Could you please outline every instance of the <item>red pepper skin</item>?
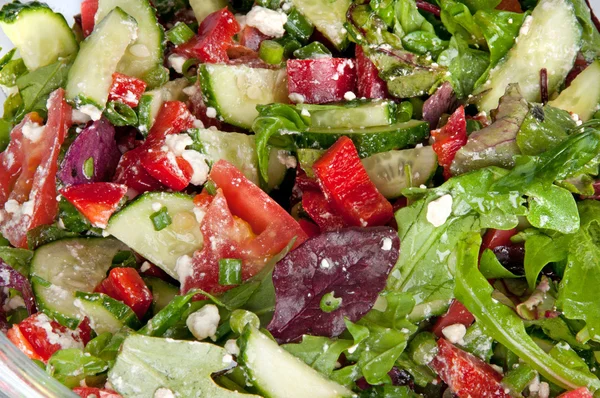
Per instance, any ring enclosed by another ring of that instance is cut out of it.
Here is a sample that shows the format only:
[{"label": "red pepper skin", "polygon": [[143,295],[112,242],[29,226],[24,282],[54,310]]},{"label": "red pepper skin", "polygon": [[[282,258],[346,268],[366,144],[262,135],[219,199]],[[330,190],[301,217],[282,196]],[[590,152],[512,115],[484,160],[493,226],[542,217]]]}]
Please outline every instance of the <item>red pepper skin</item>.
[{"label": "red pepper skin", "polygon": [[287,61],[288,90],[290,94],[290,98],[294,99],[294,95],[302,99],[302,102],[312,104],[319,104],[344,100],[344,95],[348,92],[356,92],[356,70],[355,63],[352,59],[336,58],[323,58],[321,59],[295,59]]},{"label": "red pepper skin", "polygon": [[461,398],[469,398],[473,397],[484,398],[509,398],[512,396],[506,392],[504,387],[501,383],[502,375],[493,369],[491,366],[480,359],[456,347],[444,339],[438,339],[438,353],[429,365],[449,387],[455,395]]},{"label": "red pepper skin", "polygon": [[141,165],[141,158],[145,151],[142,145],[123,154],[118,164],[113,181],[113,182],[126,185],[130,190],[128,194],[131,198],[139,194],[150,191],[161,191],[165,189],[164,185],[147,172]]},{"label": "red pepper skin", "polygon": [[482,251],[486,249],[490,249],[492,250],[497,247],[504,246],[508,246],[512,245],[511,238],[518,233],[515,227],[514,229],[506,230],[488,229],[484,235],[482,243]]},{"label": "red pepper skin", "polygon": [[302,200],[302,206],[305,211],[316,224],[317,224],[321,231],[333,231],[341,229],[348,226],[343,217],[334,210],[323,193],[319,190],[310,190],[303,193]]},{"label": "red pepper skin", "polygon": [[112,390],[104,389],[89,387],[77,387],[71,390],[82,398],[122,398],[122,396],[116,392]]},{"label": "red pepper skin", "polygon": [[262,42],[262,41],[270,39],[271,37],[260,32],[257,28],[250,26],[245,26],[241,31],[239,41],[241,45],[246,47],[254,51],[258,51]]},{"label": "red pepper skin", "polygon": [[113,183],[101,182],[96,183],[84,184],[69,186],[59,192],[84,215],[95,227],[106,228],[110,217],[118,207],[119,204],[127,192],[127,186]]},{"label": "red pepper skin", "polygon": [[195,58],[204,63],[226,63],[229,59],[227,55],[227,48],[233,44],[233,36],[240,31],[240,27],[235,17],[226,7],[207,16],[202,22],[200,26],[198,35],[186,43],[177,47],[174,52],[189,58]]},{"label": "red pepper skin", "polygon": [[93,30],[95,24],[95,20],[94,20],[98,7],[99,0],[83,0],[81,4],[81,23],[84,37],[89,36]]},{"label": "red pepper skin", "polygon": [[124,303],[130,307],[135,313],[141,320],[151,305],[153,296],[151,292],[142,279],[138,272],[133,268],[113,268],[107,277],[96,290]]},{"label": "red pepper skin", "polygon": [[446,327],[455,324],[462,324],[466,327],[469,327],[475,320],[474,316],[470,313],[466,307],[461,303],[458,300],[454,299],[450,305],[447,313],[437,319],[436,323],[433,327],[432,331],[435,335],[439,337],[443,337],[442,330]]},{"label": "red pepper skin", "polygon": [[355,51],[357,75],[357,95],[362,98],[379,99],[388,97],[387,85],[385,81],[379,77],[379,71],[375,65],[365,54],[362,46],[357,45]]},{"label": "red pepper skin", "polygon": [[313,168],[316,177],[325,195],[334,209],[341,214],[347,224],[353,226],[370,226],[385,225],[393,216],[393,209],[391,204],[377,189],[371,181],[362,164],[352,140],[347,137],[341,137],[321,158],[314,163]]},{"label": "red pepper skin", "polygon": [[580,387],[578,389],[566,392],[557,397],[559,398],[593,398],[594,395],[585,387]]},{"label": "red pepper skin", "polygon": [[133,108],[137,107],[140,99],[146,88],[147,84],[142,80],[119,73],[115,73],[112,75],[113,81],[109,93],[108,101],[114,101],[123,103]]},{"label": "red pepper skin", "polygon": [[434,142],[432,146],[438,157],[438,162],[444,169],[444,177],[447,179],[451,177],[450,167],[458,150],[464,146],[467,142],[466,120],[465,116],[464,107],[460,106],[450,117],[446,125],[440,129],[431,131]]}]

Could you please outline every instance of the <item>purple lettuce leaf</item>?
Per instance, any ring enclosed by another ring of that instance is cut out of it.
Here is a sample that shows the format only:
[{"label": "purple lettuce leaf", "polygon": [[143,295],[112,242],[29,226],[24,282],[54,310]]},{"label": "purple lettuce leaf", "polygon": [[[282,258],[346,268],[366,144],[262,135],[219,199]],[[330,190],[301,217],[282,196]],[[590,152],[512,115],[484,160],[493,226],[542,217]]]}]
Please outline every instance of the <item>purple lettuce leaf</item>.
[{"label": "purple lettuce leaf", "polygon": [[[308,240],[277,263],[273,273],[273,280],[276,297],[275,314],[267,328],[280,343],[297,341],[305,334],[332,337],[338,336],[346,329],[344,317],[355,323],[371,309],[380,291],[384,289],[388,275],[398,258],[400,242],[396,231],[388,227],[374,227],[372,228],[351,228],[322,234]],[[326,312],[321,309],[321,301],[324,295],[332,295],[341,302],[338,308],[330,312]]]},{"label": "purple lettuce leaf", "polygon": [[423,120],[428,122],[432,130],[437,128],[441,117],[445,113],[450,114],[454,112],[458,105],[458,102],[453,89],[449,82],[444,82],[431,97],[426,100],[423,105]]},{"label": "purple lettuce leaf", "polygon": [[[59,177],[62,182],[67,185],[74,185],[95,182],[109,181],[113,175],[121,155],[115,140],[115,129],[106,119],[102,118],[86,127],[75,139],[69,148],[66,153],[59,172]],[[85,176],[84,165],[89,158],[93,158],[93,174]]]},{"label": "purple lettuce leaf", "polygon": [[34,296],[32,288],[27,278],[0,259],[0,329],[5,330],[8,326],[6,319],[6,315],[2,309],[2,305],[5,301],[7,297],[4,293],[3,288],[12,288],[21,292],[27,310],[30,315],[36,312],[36,308]]}]

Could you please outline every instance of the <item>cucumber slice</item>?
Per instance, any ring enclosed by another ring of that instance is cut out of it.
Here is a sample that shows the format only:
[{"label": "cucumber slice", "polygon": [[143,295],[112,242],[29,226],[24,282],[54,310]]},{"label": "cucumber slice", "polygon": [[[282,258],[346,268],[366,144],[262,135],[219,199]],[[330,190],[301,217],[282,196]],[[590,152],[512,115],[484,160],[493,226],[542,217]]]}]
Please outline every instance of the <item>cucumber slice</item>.
[{"label": "cucumber slice", "polygon": [[347,32],[344,26],[346,19],[346,14],[352,0],[292,0],[293,5],[314,25],[316,29],[324,35],[338,50],[342,50],[346,48],[349,42]]},{"label": "cucumber slice", "polygon": [[223,8],[228,6],[228,0],[190,0],[190,5],[199,24],[210,14]]},{"label": "cucumber slice", "polygon": [[143,279],[146,284],[152,292],[153,300],[153,306],[152,311],[154,315],[167,306],[179,293],[179,288],[159,278],[153,277],[144,277]]},{"label": "cucumber slice", "polygon": [[[199,224],[193,212],[195,206],[191,197],[183,194],[175,193],[154,192],[143,194],[111,218],[105,231],[115,237],[140,254],[154,264],[160,267],[172,277],[178,279],[175,269],[177,259],[184,255],[191,255],[202,247],[203,239]],[[157,209],[165,206],[173,222],[161,231],[156,231],[150,217]]]},{"label": "cucumber slice", "polygon": [[[431,146],[395,151],[389,151],[373,155],[362,160],[363,165],[371,180],[382,194],[389,199],[400,197],[403,189],[413,186],[419,186],[429,181],[435,173],[438,167],[437,157]],[[407,180],[410,174],[411,181]]]},{"label": "cucumber slice", "polygon": [[582,72],[574,79],[569,87],[562,91],[558,97],[554,100],[549,102],[549,105],[558,108],[577,114],[580,119],[585,122],[592,118],[593,114],[598,110],[598,105],[600,102],[600,60],[595,60]]},{"label": "cucumber slice", "polygon": [[240,347],[240,354],[237,359],[246,370],[252,384],[266,397],[279,398],[283,397],[290,398],[323,398],[350,397],[354,396],[353,392],[338,384],[326,378],[296,357],[284,350],[275,342],[252,326],[247,326],[242,335],[238,340]]},{"label": "cucumber slice", "polygon": [[137,24],[135,20],[118,7],[107,15],[95,28],[91,35],[82,42],[80,50],[69,72],[66,90],[67,98],[74,101],[79,106],[90,105],[98,109],[89,111],[95,120],[99,119],[107,101],[112,81],[112,74],[117,70],[117,65],[124,54],[128,45],[134,41],[137,34]]},{"label": "cucumber slice", "polygon": [[153,125],[157,115],[164,102],[171,101],[186,101],[188,97],[183,90],[190,85],[189,81],[185,78],[180,78],[168,82],[159,88],[145,93],[141,96],[138,106],[138,119],[139,123],[138,128],[143,135],[147,135]]},{"label": "cucumber slice", "polygon": [[202,64],[199,70],[199,78],[202,90],[207,106],[215,108],[221,119],[230,124],[246,129],[250,129],[254,120],[258,116],[257,105],[275,103],[288,103],[288,95],[285,69],[276,70],[255,68],[239,65],[228,65]]},{"label": "cucumber slice", "polygon": [[294,138],[299,148],[311,148],[326,149],[333,145],[341,136],[348,136],[353,140],[361,158],[367,157],[376,153],[383,152],[395,149],[400,149],[416,144],[426,138],[429,134],[429,128],[426,122],[415,120],[381,127],[370,127],[363,129],[332,129],[311,127],[305,132],[293,135]]},{"label": "cucumber slice", "polygon": [[30,270],[32,285],[37,300],[38,308],[65,325],[73,328],[77,326],[81,318],[81,310],[74,304],[76,292],[92,292],[105,277],[112,263],[113,257],[120,251],[129,249],[116,239],[94,238],[69,238],[56,241],[39,247],[35,252],[31,261]]},{"label": "cucumber slice", "polygon": [[95,16],[95,22],[100,21],[114,9],[118,7],[128,14],[132,16],[137,22],[139,30],[136,40],[130,45],[120,61],[117,68],[118,71],[126,75],[144,79],[147,73],[151,72],[157,66],[162,65],[165,39],[164,30],[157,19],[155,10],[148,0],[100,0],[98,4],[98,10]]},{"label": "cucumber slice", "polygon": [[105,294],[99,293],[76,292],[75,295],[74,305],[79,308],[82,314],[90,319],[90,327],[98,334],[106,332],[115,333],[120,330],[123,326],[127,326],[133,329],[137,329],[142,325],[131,308],[122,302],[114,299]]},{"label": "cucumber slice", "polygon": [[387,100],[375,100],[371,101],[354,101],[341,105],[311,105],[305,104],[297,105],[297,108],[304,112],[310,114],[312,128],[362,128],[380,126],[386,126],[396,122],[396,113],[397,107],[395,102]]},{"label": "cucumber slice", "polygon": [[78,51],[78,44],[74,34],[61,14],[53,12],[46,4],[38,2],[24,4],[17,2],[5,4],[0,13],[0,27],[18,50],[28,70],[32,71],[55,62],[62,57],[66,57]]},{"label": "cucumber slice", "polygon": [[491,71],[488,80],[478,91],[482,95],[478,102],[479,109],[486,112],[497,107],[499,99],[504,93],[509,83],[517,83],[524,98],[530,102],[541,102],[540,93],[540,69],[546,68],[548,75],[548,91],[550,95],[558,89],[571,69],[580,47],[581,33],[581,28],[576,17],[573,5],[569,0],[541,0],[537,5],[530,16],[526,17],[515,44],[508,53],[504,61]]}]

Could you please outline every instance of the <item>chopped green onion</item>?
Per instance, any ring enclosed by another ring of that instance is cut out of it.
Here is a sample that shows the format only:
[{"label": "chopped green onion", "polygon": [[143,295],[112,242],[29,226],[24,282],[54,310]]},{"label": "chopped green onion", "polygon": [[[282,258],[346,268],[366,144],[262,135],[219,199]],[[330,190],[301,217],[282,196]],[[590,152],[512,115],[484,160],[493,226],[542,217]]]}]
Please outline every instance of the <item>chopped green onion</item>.
[{"label": "chopped green onion", "polygon": [[232,331],[238,334],[241,334],[248,323],[249,324],[257,328],[261,327],[260,326],[260,321],[257,315],[249,311],[240,309],[235,309],[231,314],[229,320],[230,326]]},{"label": "chopped green onion", "polygon": [[397,112],[397,116],[398,122],[407,122],[412,119],[413,113],[413,104],[409,101],[402,101],[398,106]]},{"label": "chopped green onion", "polygon": [[528,385],[536,378],[537,372],[528,365],[524,363],[520,363],[518,366],[512,369],[506,373],[502,380],[502,385],[509,389],[517,395],[519,395],[525,388]]},{"label": "chopped green onion", "polygon": [[195,82],[197,79],[197,67],[200,62],[198,59],[192,58],[185,61],[182,67],[182,72],[183,76],[187,78],[190,82]]},{"label": "chopped green onion", "polygon": [[242,260],[238,259],[219,259],[219,284],[223,286],[237,285],[242,282],[242,277],[241,273],[242,269]]},{"label": "chopped green onion", "polygon": [[341,306],[342,302],[342,298],[337,298],[334,296],[334,292],[333,291],[328,293],[323,296],[320,302],[320,307],[322,311],[328,313],[332,312],[336,310]]},{"label": "chopped green onion", "polygon": [[427,332],[423,332],[416,335],[410,343],[408,349],[408,351],[413,361],[419,365],[426,365],[430,363],[437,354],[438,349],[435,337],[432,333]]},{"label": "chopped green onion", "polygon": [[283,46],[284,50],[284,56],[288,58],[292,56],[294,51],[302,47],[302,44],[291,36],[289,35],[284,35],[283,37],[273,40]]},{"label": "chopped green onion", "polygon": [[421,99],[417,97],[413,97],[408,100],[411,102],[413,109],[413,118],[417,119],[421,119],[422,117],[422,113],[424,101]]},{"label": "chopped green onion", "polygon": [[152,69],[143,76],[143,79],[148,85],[147,89],[150,90],[161,86],[168,82],[170,77],[170,73],[168,69],[161,65],[159,65]]},{"label": "chopped green onion", "polygon": [[136,125],[138,121],[138,117],[135,111],[129,106],[121,102],[113,101],[108,103],[104,112],[104,116],[115,126],[132,126]]},{"label": "chopped green onion", "polygon": [[213,196],[216,195],[217,191],[216,185],[215,185],[213,181],[209,180],[204,184],[204,187],[209,195]]},{"label": "chopped green onion", "polygon": [[150,218],[154,226],[155,231],[160,231],[168,226],[173,222],[170,216],[166,207],[162,207],[161,209],[151,214]]},{"label": "chopped green onion", "polygon": [[305,59],[331,57],[332,55],[329,49],[319,42],[313,42],[308,45],[301,48],[293,52],[294,57],[301,59]]},{"label": "chopped green onion", "polygon": [[188,25],[182,22],[177,22],[175,26],[166,32],[166,38],[176,46],[178,46],[187,42],[194,37],[194,33],[188,26]]},{"label": "chopped green onion", "polygon": [[274,65],[279,64],[283,61],[284,49],[282,45],[274,41],[270,40],[266,40],[261,43],[259,50],[259,54],[260,58],[268,64]]},{"label": "chopped green onion", "polygon": [[288,15],[286,24],[285,25],[285,30],[293,37],[299,41],[305,43],[309,40],[314,31],[314,27],[310,21],[294,8]]},{"label": "chopped green onion", "polygon": [[90,157],[84,161],[83,167],[82,171],[84,176],[88,179],[92,178],[94,174],[94,157]]}]

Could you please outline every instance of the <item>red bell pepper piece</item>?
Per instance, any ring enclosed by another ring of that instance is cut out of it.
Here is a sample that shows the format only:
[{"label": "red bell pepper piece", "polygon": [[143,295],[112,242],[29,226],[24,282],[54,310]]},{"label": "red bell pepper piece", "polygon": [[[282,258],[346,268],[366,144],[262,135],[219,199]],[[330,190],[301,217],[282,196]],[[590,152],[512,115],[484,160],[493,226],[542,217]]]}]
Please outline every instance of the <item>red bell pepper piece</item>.
[{"label": "red bell pepper piece", "polygon": [[119,162],[113,178],[113,182],[126,185],[129,188],[128,195],[131,198],[139,194],[150,191],[161,191],[166,188],[143,168],[141,164],[141,158],[145,151],[142,145],[123,154]]},{"label": "red bell pepper piece", "polygon": [[139,319],[142,319],[149,308],[152,302],[153,297],[151,292],[142,279],[138,272],[133,268],[113,268],[109,273],[108,277],[104,280],[96,290],[98,292],[104,293],[115,299],[123,302],[135,312]]},{"label": "red bell pepper piece", "polygon": [[314,163],[313,169],[317,179],[326,197],[332,205],[342,216],[348,225],[367,227],[365,226],[385,225],[393,216],[393,209],[391,204],[377,189],[371,181],[362,164],[352,140],[347,137],[341,137],[323,156]]},{"label": "red bell pepper piece", "polygon": [[71,390],[82,398],[122,398],[122,396],[116,392],[112,390],[104,389],[89,387],[76,387]]},{"label": "red bell pepper piece", "polygon": [[271,37],[260,32],[257,28],[250,26],[245,26],[241,31],[239,41],[240,45],[244,46],[254,51],[258,51],[262,41],[270,39]]},{"label": "red bell pepper piece", "polygon": [[306,234],[309,238],[316,236],[320,234],[320,229],[318,225],[305,219],[300,219],[299,218],[298,223],[302,229]]},{"label": "red bell pepper piece", "polygon": [[319,104],[344,100],[344,95],[348,92],[355,92],[356,86],[357,75],[354,61],[350,59],[338,58],[323,58],[321,59],[295,59],[287,61],[288,91],[293,102],[302,102],[312,104]]},{"label": "red bell pepper piece", "polygon": [[475,320],[474,316],[472,315],[464,305],[457,300],[453,300],[448,309],[447,313],[438,318],[434,326],[433,327],[432,332],[439,337],[443,337],[442,331],[445,327],[456,324],[462,324],[466,327],[469,327]]},{"label": "red bell pepper piece", "polygon": [[137,106],[141,97],[145,90],[147,85],[143,80],[132,77],[119,73],[115,73],[112,75],[113,81],[109,93],[108,101],[114,101],[121,102],[133,108]]},{"label": "red bell pepper piece", "polygon": [[329,202],[320,190],[310,190],[304,192],[302,198],[302,206],[304,210],[323,232],[328,231],[334,231],[349,226],[344,219]]},{"label": "red bell pepper piece", "polygon": [[560,398],[592,398],[595,396],[585,387],[580,387],[580,388],[570,391],[564,393],[557,397]]},{"label": "red bell pepper piece", "polygon": [[101,182],[97,183],[83,184],[70,186],[60,191],[63,196],[72,204],[95,226],[101,228],[106,228],[109,218],[112,215],[127,192],[127,186],[113,183]]},{"label": "red bell pepper piece", "polygon": [[450,167],[458,150],[464,146],[467,142],[466,120],[465,116],[464,107],[460,106],[450,117],[446,125],[440,129],[431,131],[434,142],[432,146],[438,157],[438,162],[444,169],[444,177],[447,179],[451,177]]},{"label": "red bell pepper piece", "polygon": [[95,15],[97,11],[98,7],[99,0],[83,0],[81,4],[81,21],[84,38],[85,37],[89,36],[93,30],[95,23]]},{"label": "red bell pepper piece", "polygon": [[459,398],[481,397],[508,398],[512,396],[506,392],[504,387],[501,383],[502,375],[493,369],[491,366],[480,359],[456,347],[444,339],[438,339],[438,353],[429,365]]},{"label": "red bell pepper piece", "polygon": [[189,58],[195,58],[204,63],[224,63],[228,61],[227,48],[233,44],[233,36],[240,31],[240,27],[235,17],[226,7],[209,15],[204,19],[199,27],[199,34],[186,43],[177,47],[174,52]]},{"label": "red bell pepper piece", "polygon": [[375,65],[365,54],[362,46],[357,45],[355,50],[356,58],[357,80],[357,96],[374,99],[388,97],[387,85],[385,81],[379,77],[379,71]]}]

